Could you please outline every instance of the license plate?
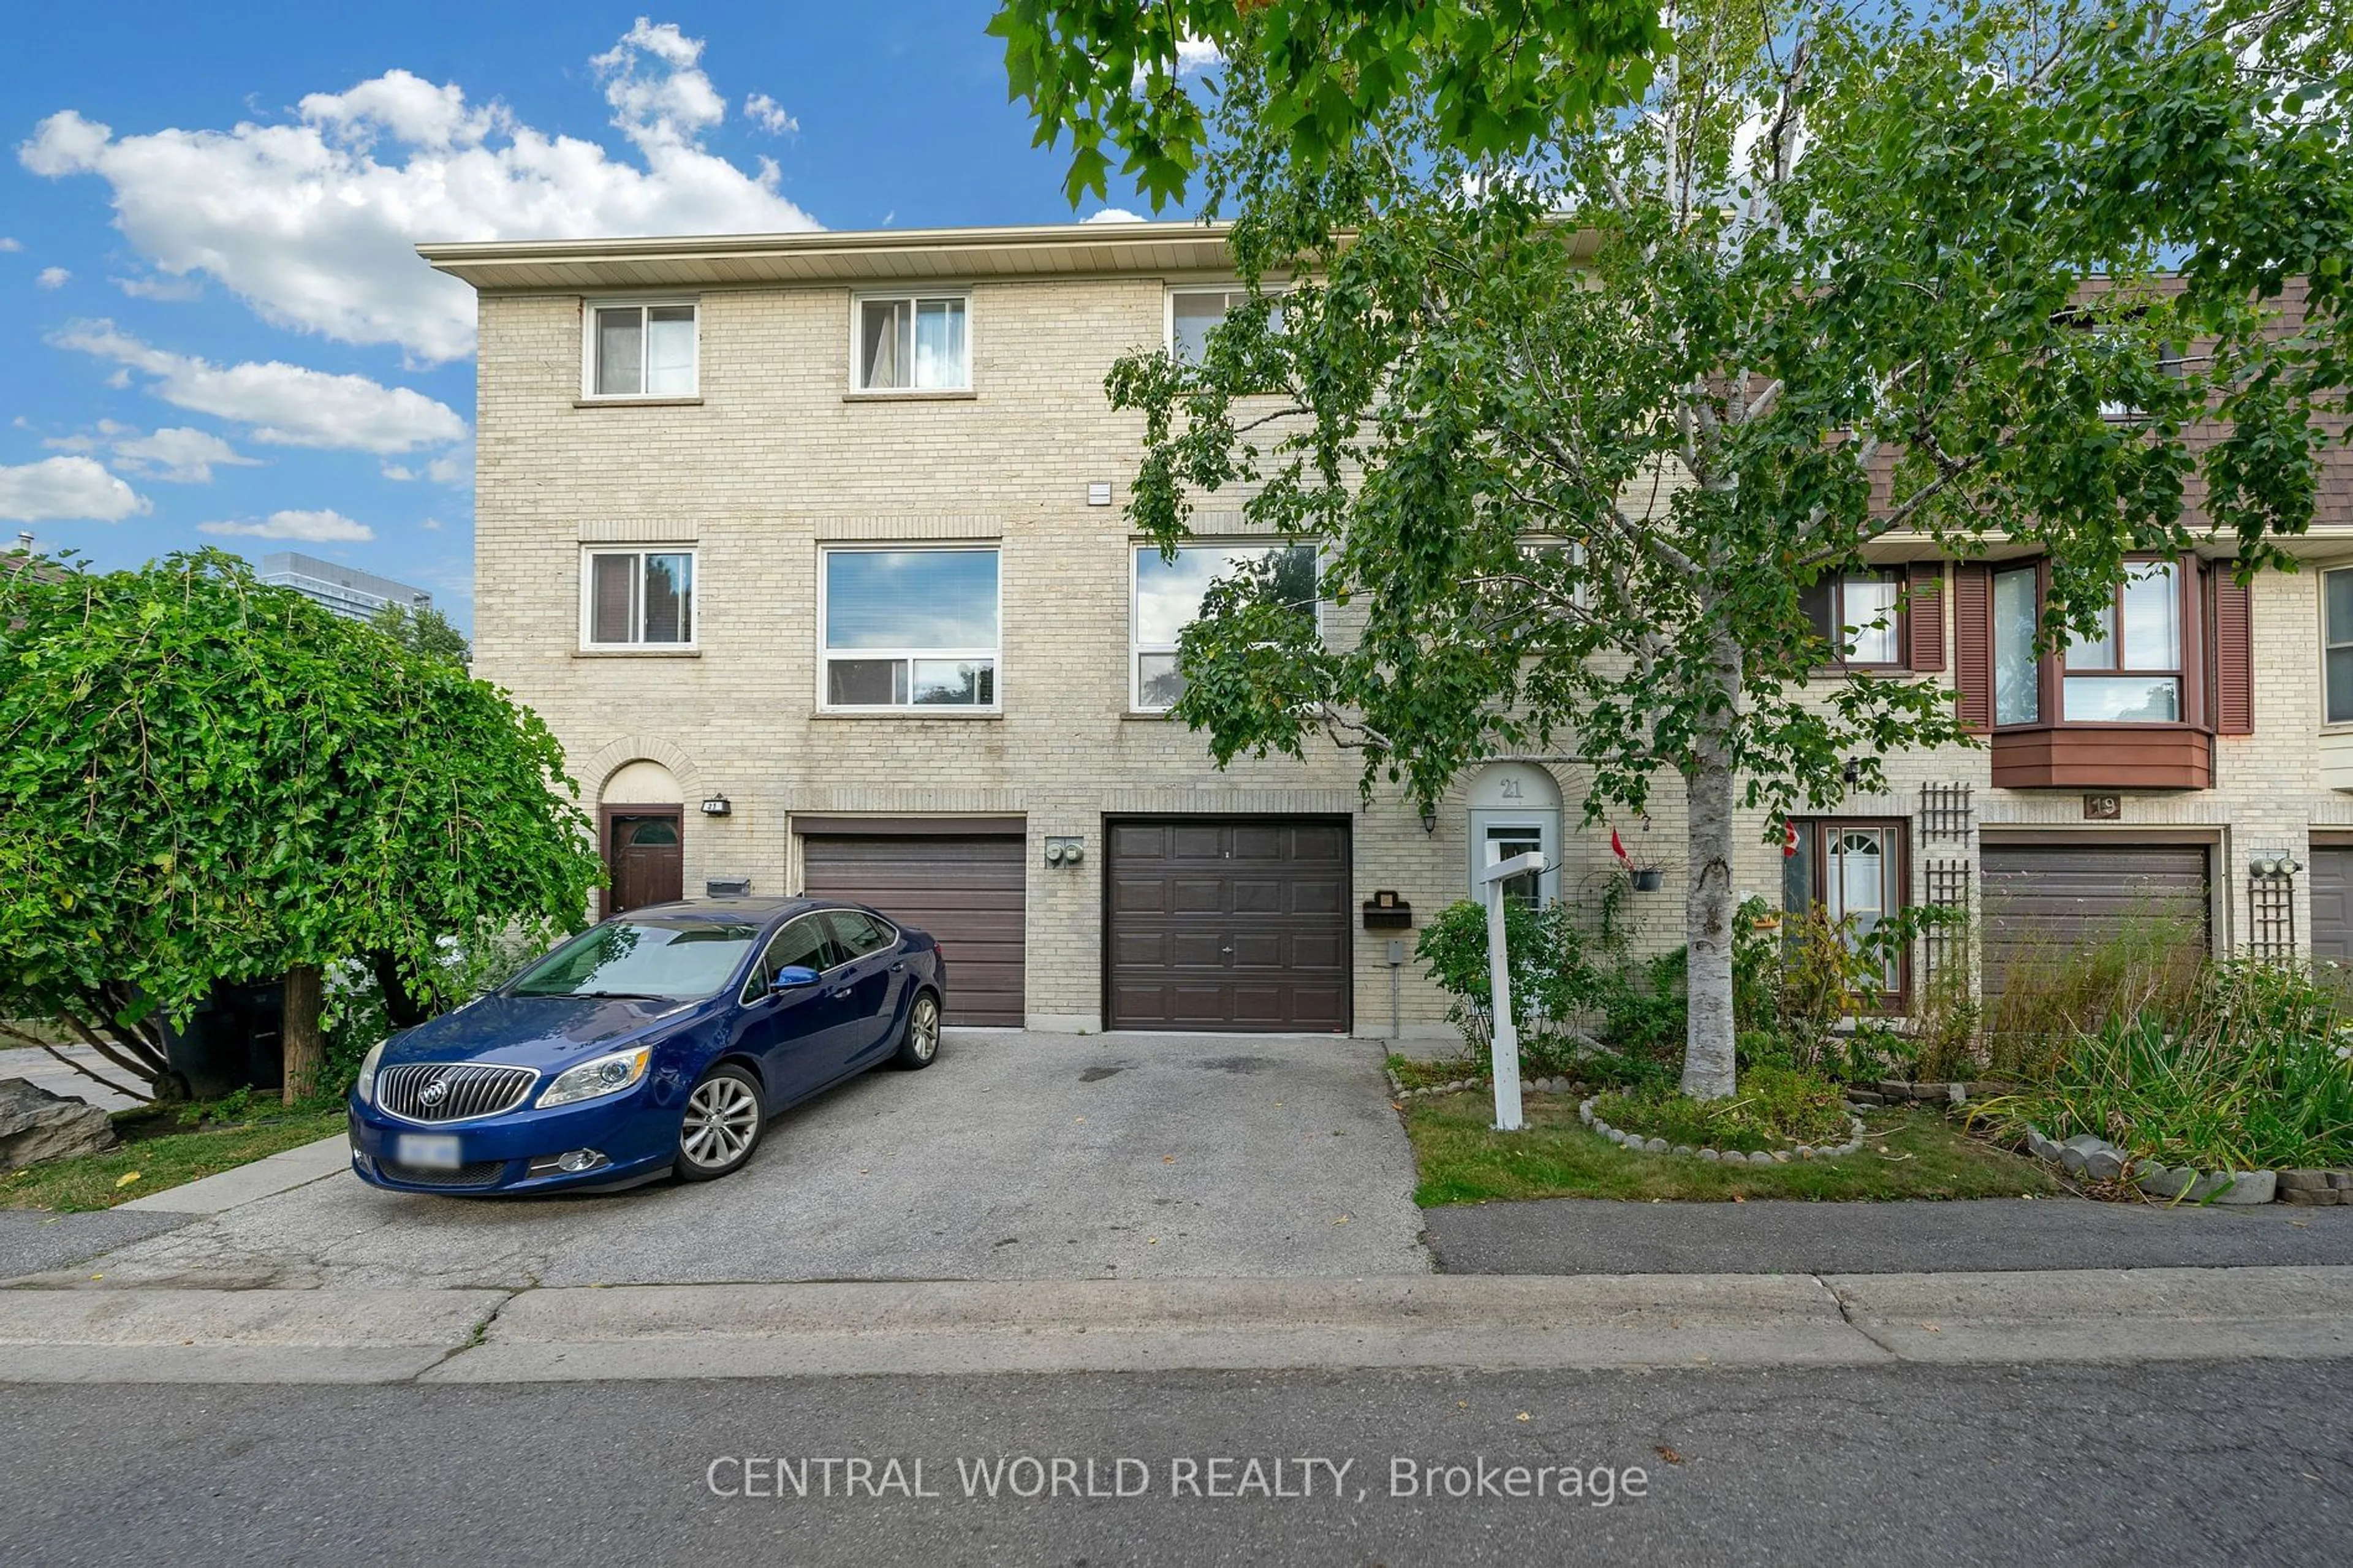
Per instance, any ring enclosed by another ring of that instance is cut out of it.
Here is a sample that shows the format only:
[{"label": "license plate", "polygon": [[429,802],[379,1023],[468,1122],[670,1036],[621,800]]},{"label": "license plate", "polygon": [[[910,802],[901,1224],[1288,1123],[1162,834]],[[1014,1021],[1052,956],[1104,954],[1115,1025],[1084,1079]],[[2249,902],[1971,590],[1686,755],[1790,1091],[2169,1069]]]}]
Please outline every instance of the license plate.
[{"label": "license plate", "polygon": [[455,1170],[462,1164],[459,1138],[453,1134],[433,1135],[401,1134],[396,1140],[395,1156],[399,1163],[422,1168],[438,1170]]}]

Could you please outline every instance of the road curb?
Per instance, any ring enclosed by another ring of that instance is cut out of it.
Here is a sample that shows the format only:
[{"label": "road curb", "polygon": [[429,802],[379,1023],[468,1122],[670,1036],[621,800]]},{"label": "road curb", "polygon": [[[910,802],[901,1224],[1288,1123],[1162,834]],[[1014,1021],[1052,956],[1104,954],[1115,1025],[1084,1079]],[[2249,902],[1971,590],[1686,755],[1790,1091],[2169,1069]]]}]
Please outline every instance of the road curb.
[{"label": "road curb", "polygon": [[2122,1362],[2353,1356],[2353,1267],[1922,1275],[1619,1275],[1134,1281],[849,1282],[383,1291],[99,1289],[0,1290],[0,1381],[502,1383],[692,1378],[1248,1370],[1525,1370]]}]

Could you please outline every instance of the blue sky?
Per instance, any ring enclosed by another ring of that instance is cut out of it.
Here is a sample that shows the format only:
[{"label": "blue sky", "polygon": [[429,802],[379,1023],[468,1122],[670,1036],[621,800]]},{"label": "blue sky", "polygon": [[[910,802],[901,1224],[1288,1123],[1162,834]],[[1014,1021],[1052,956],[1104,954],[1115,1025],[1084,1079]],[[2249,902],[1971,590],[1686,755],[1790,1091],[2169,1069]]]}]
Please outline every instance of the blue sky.
[{"label": "blue sky", "polygon": [[0,546],[28,529],[45,550],[75,549],[106,568],[210,542],[252,555],[301,549],[427,586],[461,625],[471,623],[471,294],[425,268],[406,248],[417,239],[1076,221],[1059,192],[1062,156],[1032,149],[1027,117],[1006,98],[1000,46],[982,33],[993,5],[882,0],[825,5],[755,5],[512,6],[431,4],[356,8],[250,3],[236,7],[122,5],[48,7],[25,46],[0,57]]}]

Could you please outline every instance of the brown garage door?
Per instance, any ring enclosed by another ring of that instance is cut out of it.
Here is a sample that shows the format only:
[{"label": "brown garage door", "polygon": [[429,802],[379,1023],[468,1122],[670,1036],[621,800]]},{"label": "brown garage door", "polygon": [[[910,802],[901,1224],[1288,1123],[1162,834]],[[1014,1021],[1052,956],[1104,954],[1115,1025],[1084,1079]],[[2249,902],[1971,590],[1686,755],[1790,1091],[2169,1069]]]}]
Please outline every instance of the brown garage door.
[{"label": "brown garage door", "polygon": [[2353,846],[2315,846],[2310,852],[2311,950],[2314,959],[2329,960],[2353,969]]},{"label": "brown garage door", "polygon": [[1980,853],[1983,890],[1983,984],[1988,995],[1999,993],[2010,965],[2058,947],[2093,945],[2112,937],[2135,920],[2176,919],[2190,925],[2200,942],[2210,942],[2208,847],[2197,845],[1986,845]]},{"label": "brown garage door", "polygon": [[1018,823],[990,832],[842,831],[822,821],[795,825],[804,835],[804,890],[810,895],[860,901],[936,938],[946,958],[948,984],[944,1018],[949,1024],[1019,1026],[1025,1022],[1025,839]]},{"label": "brown garage door", "polygon": [[1110,1028],[1345,1032],[1350,1026],[1349,835],[1345,819],[1114,819],[1107,830],[1106,1014]]}]

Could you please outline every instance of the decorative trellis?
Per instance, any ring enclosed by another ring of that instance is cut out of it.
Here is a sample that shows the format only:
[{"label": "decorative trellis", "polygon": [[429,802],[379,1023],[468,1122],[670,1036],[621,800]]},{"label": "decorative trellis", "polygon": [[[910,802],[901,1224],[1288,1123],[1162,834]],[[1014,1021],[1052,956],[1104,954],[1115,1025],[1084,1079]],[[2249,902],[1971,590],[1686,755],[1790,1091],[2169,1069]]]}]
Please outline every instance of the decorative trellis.
[{"label": "decorative trellis", "polygon": [[[1923,863],[1925,901],[1928,906],[1957,911],[1962,919],[1949,923],[1941,921],[1930,924],[1921,932],[1923,983],[1968,962],[1968,916],[1971,906],[1972,868],[1967,860],[1936,860]],[[1967,786],[1959,786],[1966,795]]]},{"label": "decorative trellis", "polygon": [[2249,880],[2251,954],[2260,958],[2291,958],[2296,953],[2294,874],[2252,875]]},{"label": "decorative trellis", "polygon": [[1919,803],[1919,832],[1922,842],[1951,841],[1967,842],[1970,836],[1973,819],[1972,787],[1969,784],[1922,784]]}]

